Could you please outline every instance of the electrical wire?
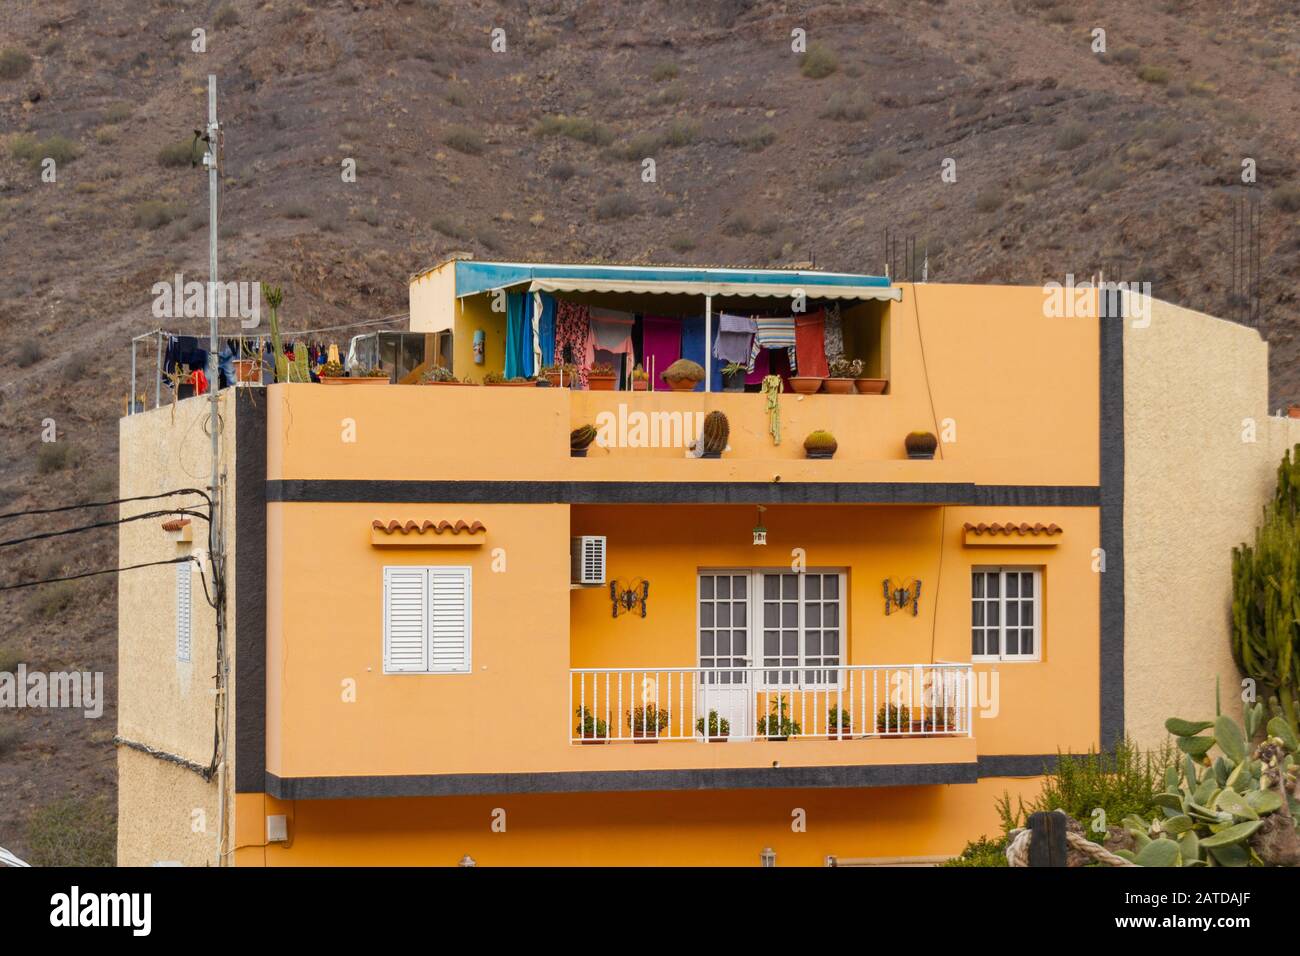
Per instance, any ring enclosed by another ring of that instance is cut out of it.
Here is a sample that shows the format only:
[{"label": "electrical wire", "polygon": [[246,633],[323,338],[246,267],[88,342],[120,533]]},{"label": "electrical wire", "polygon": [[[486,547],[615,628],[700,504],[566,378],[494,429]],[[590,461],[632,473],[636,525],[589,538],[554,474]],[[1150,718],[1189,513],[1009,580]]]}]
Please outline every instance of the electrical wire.
[{"label": "electrical wire", "polygon": [[206,491],[195,488],[186,488],[162,493],[114,499],[106,501],[84,503],[48,508],[29,509],[22,511],[0,514],[0,520],[33,515],[51,514],[87,508],[93,508],[135,501],[153,500],[185,494],[196,494],[202,496],[211,507],[211,498]]},{"label": "electrical wire", "polygon": [[24,543],[88,531],[100,528],[116,526],[129,522],[176,515],[188,515],[205,521],[209,520],[208,516],[201,513],[184,509],[169,509],[171,510],[147,512],[109,521],[91,523],[74,528],[45,532],[14,539],[0,540],[0,547],[6,547]]},{"label": "electrical wire", "polygon": [[98,575],[118,573],[125,571],[148,567],[181,563],[195,560],[191,555],[179,558],[114,568],[104,569],[72,575],[50,578],[32,582],[0,586],[0,591],[5,591],[37,586],[44,584],[81,579]]}]

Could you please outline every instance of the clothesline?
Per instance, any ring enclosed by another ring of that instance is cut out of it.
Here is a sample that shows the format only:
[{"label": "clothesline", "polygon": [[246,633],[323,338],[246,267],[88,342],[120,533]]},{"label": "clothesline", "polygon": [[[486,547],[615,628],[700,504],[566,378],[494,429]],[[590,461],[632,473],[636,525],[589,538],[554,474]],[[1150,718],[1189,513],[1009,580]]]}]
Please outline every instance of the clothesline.
[{"label": "clothesline", "polygon": [[[409,313],[400,313],[376,319],[364,320],[339,325],[306,329],[283,329],[281,334],[286,337],[299,337],[312,334],[358,328],[388,322],[394,319],[407,317]],[[272,333],[268,331],[239,330],[218,331],[218,339],[237,338],[270,338]],[[202,339],[207,339],[207,333],[183,333],[158,328],[133,337],[132,341],[136,341],[160,334],[173,336],[190,335]],[[391,332],[396,331],[406,332],[408,329],[380,329],[375,331]]]}]

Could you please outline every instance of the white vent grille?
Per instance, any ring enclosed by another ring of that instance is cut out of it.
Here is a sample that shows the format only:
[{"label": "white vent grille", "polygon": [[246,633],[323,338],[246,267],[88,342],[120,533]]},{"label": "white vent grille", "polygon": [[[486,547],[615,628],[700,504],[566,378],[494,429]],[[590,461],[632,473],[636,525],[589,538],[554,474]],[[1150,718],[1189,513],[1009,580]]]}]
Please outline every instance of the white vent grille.
[{"label": "white vent grille", "polygon": [[606,583],[606,536],[579,536],[571,538],[571,583],[581,585],[602,585]]}]

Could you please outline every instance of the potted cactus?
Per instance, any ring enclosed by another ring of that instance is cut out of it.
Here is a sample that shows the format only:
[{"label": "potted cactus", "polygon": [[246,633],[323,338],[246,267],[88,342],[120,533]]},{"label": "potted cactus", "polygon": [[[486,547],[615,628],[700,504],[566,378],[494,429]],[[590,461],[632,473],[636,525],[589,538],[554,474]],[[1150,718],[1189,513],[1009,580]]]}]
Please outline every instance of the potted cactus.
[{"label": "potted cactus", "polygon": [[627,719],[634,743],[645,744],[656,744],[661,733],[669,727],[670,715],[667,709],[659,708],[653,703],[647,703],[627,711]]},{"label": "potted cactus", "polygon": [[790,708],[784,696],[778,696],[771,706],[771,713],[759,718],[757,725],[757,735],[772,741],[786,741],[789,737],[802,735],[802,730],[800,724],[789,717]]},{"label": "potted cactus", "polygon": [[632,383],[632,390],[637,391],[646,391],[649,387],[649,373],[647,373],[639,362],[635,367],[631,375]]},{"label": "potted cactus", "polygon": [[609,738],[607,721],[593,715],[585,705],[574,711],[579,720],[574,732],[584,745],[607,743]]},{"label": "potted cactus", "polygon": [[851,394],[855,392],[855,380],[862,375],[863,365],[860,360],[851,360],[840,359],[829,363],[830,377],[826,379],[825,386],[827,392],[833,394]]},{"label": "potted cactus", "polygon": [[827,735],[832,739],[849,739],[851,735],[851,718],[849,712],[842,708],[831,707],[828,713],[827,724]]},{"label": "potted cactus", "polygon": [[552,387],[561,386],[570,387],[577,376],[577,369],[575,365],[568,363],[558,363],[554,365],[543,367],[540,372],[541,376],[547,380]]},{"label": "potted cactus", "polygon": [[604,363],[594,365],[587,373],[587,385],[589,391],[611,391],[615,389],[616,373],[611,365]]},{"label": "potted cactus", "polygon": [[421,383],[427,385],[459,385],[464,384],[452,373],[451,369],[443,366],[436,366],[427,370],[421,377]]},{"label": "potted cactus", "polygon": [[571,457],[585,458],[589,447],[597,436],[597,432],[593,425],[587,424],[571,431],[570,439]]},{"label": "potted cactus", "polygon": [[913,431],[906,436],[905,441],[906,454],[909,459],[933,459],[937,448],[937,438],[931,433],[923,431]]},{"label": "potted cactus", "polygon": [[810,459],[832,459],[838,447],[837,441],[831,432],[823,430],[815,430],[808,435],[804,442],[806,457]]},{"label": "potted cactus", "polygon": [[508,387],[533,386],[536,384],[535,380],[519,376],[507,379],[503,373],[493,371],[485,374],[483,378],[483,384],[487,386]]},{"label": "potted cactus", "polygon": [[723,391],[728,392],[744,392],[745,382],[748,372],[747,366],[740,363],[732,362],[722,367]]},{"label": "potted cactus", "polygon": [[701,458],[712,459],[720,458],[722,453],[726,450],[729,436],[729,421],[724,413],[714,410],[705,417],[700,442]]},{"label": "potted cactus", "polygon": [[705,374],[703,367],[693,361],[686,359],[678,359],[662,372],[660,377],[674,391],[692,391],[699,382],[703,381]]},{"label": "potted cactus", "polygon": [[705,717],[699,717],[696,721],[696,735],[708,742],[727,742],[731,730],[728,718],[720,718],[716,710],[710,709],[708,716],[708,733],[705,735]]}]

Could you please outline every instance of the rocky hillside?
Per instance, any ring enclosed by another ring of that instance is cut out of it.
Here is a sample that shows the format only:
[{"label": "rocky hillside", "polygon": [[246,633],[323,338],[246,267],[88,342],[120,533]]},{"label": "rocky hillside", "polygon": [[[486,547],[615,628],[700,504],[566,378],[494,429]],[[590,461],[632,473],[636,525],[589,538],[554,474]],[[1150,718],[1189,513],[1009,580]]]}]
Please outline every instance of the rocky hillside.
[{"label": "rocky hillside", "polygon": [[[1292,0],[915,0],[911,1],[689,0],[192,0],[3,0],[0,20],[0,512],[114,496],[117,422],[128,390],[129,338],[159,325],[150,310],[155,280],[206,276],[206,176],[190,164],[194,131],[206,118],[206,74],[217,73],[226,134],[221,226],[223,276],[284,285],[290,327],[325,327],[404,311],[406,275],[456,249],[484,256],[767,265],[809,260],[828,268],[881,272],[886,226],[929,248],[931,280],[1034,283],[1104,270],[1109,278],[1151,281],[1154,295],[1220,315],[1242,310],[1231,294],[1232,206],[1248,196],[1259,202],[1263,331],[1272,345],[1274,406],[1300,400],[1294,287],[1299,274],[1300,5]],[[112,705],[98,722],[66,713],[0,712],[0,844],[40,859],[60,819],[93,814],[95,797],[113,798]],[[104,670],[115,693],[115,585],[112,576],[0,593],[0,671],[24,660],[32,668]],[[103,531],[0,550],[0,586],[114,565],[115,535]],[[1,539],[60,525],[46,518],[0,522]],[[41,443],[42,421],[53,418],[60,441]],[[806,31],[807,54],[791,52],[793,30]],[[1245,158],[1255,160],[1257,182],[1241,184]],[[943,160],[955,160],[956,182],[941,181]],[[55,182],[41,180],[44,158],[55,159]],[[356,160],[356,182],[341,176],[344,160]],[[1106,53],[1094,52],[1094,30],[1105,30]],[[654,182],[642,179],[644,158],[655,159]],[[194,333],[199,321],[168,323]]]}]

